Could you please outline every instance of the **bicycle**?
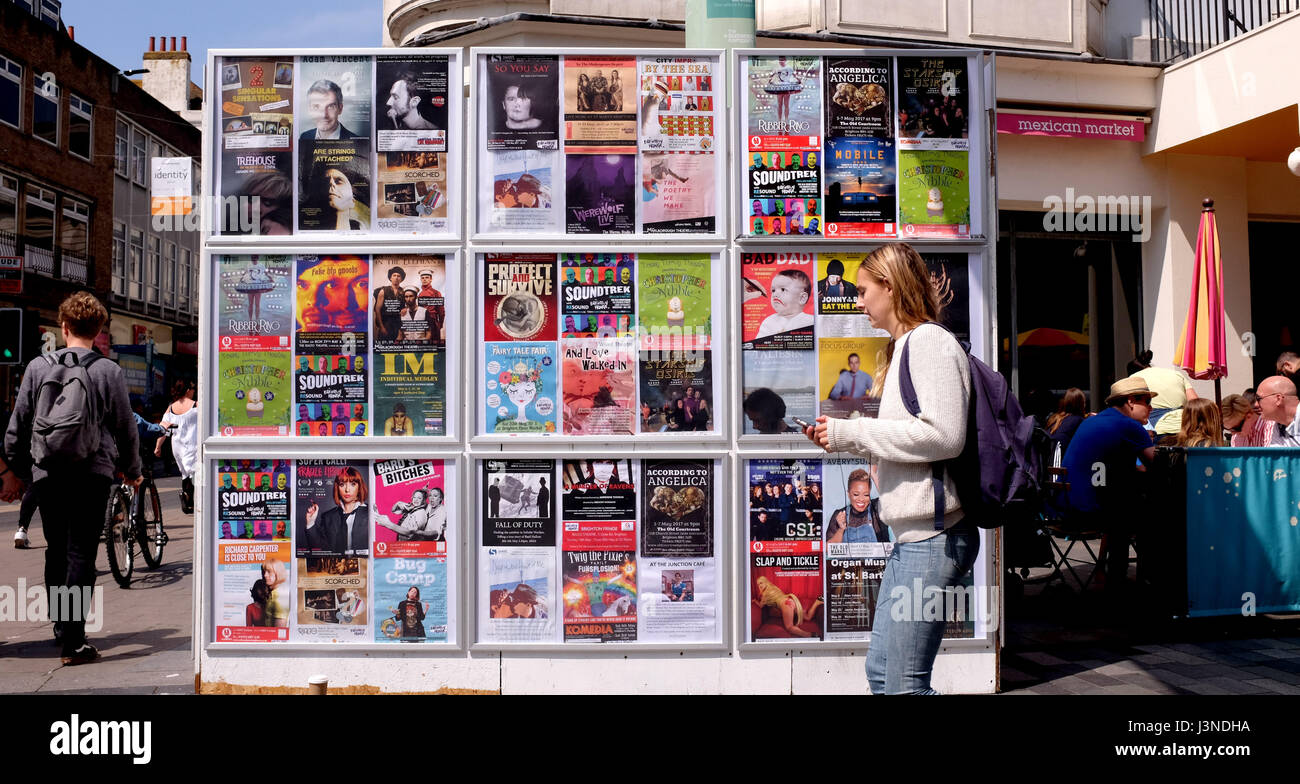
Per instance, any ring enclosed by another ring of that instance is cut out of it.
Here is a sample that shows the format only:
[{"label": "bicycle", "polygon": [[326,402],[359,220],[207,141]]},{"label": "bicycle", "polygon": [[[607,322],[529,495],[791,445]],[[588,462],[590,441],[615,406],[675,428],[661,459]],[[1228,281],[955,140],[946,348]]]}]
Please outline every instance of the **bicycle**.
[{"label": "bicycle", "polygon": [[110,570],[120,587],[129,588],[132,579],[136,552],[138,548],[148,570],[156,569],[161,563],[163,551],[169,539],[164,527],[158,491],[149,471],[145,469],[139,488],[133,488],[124,480],[111,490],[105,516],[104,536]]}]

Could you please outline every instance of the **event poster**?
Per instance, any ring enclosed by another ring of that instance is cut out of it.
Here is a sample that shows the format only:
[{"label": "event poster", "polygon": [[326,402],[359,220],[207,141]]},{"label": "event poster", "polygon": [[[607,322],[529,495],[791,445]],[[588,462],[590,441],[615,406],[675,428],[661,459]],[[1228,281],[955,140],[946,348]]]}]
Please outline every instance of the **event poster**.
[{"label": "event poster", "polygon": [[968,152],[964,150],[922,150],[900,149],[898,156],[899,203],[899,223],[904,237],[918,236],[969,237],[971,212]]},{"label": "event poster", "polygon": [[378,206],[375,227],[380,233],[423,234],[450,231],[450,226],[447,219],[447,152],[416,151],[378,152],[378,177],[377,182]]},{"label": "event poster", "polygon": [[365,256],[299,256],[296,261],[297,277],[294,376],[297,404],[295,426],[299,436],[368,436],[367,381],[369,374],[366,350],[367,328],[370,317],[369,258]]},{"label": "event poster", "polygon": [[716,210],[715,161],[712,153],[674,153],[643,151],[640,158],[641,175],[639,224],[641,231],[648,234],[670,233],[714,233],[716,226]]},{"label": "event poster", "polygon": [[809,350],[813,349],[815,300],[813,287],[814,255],[806,252],[742,254],[742,349],[746,351],[763,350]]},{"label": "event poster", "polygon": [[482,544],[487,547],[506,546],[554,547],[556,543],[555,461],[543,459],[484,460],[482,482],[483,494],[480,509],[485,510],[483,518]]},{"label": "event poster", "polygon": [[897,182],[896,154],[893,139],[850,139],[827,137],[825,152],[826,189],[824,203],[826,237],[892,237],[896,234]]},{"label": "event poster", "polygon": [[823,501],[821,460],[747,460],[749,535],[749,563],[748,586],[751,641],[824,638],[822,517]]},{"label": "event poster", "polygon": [[635,194],[634,190],[636,154],[610,154],[594,155],[566,155],[566,220],[565,231],[570,234],[629,234],[635,231]]},{"label": "event poster", "polygon": [[375,285],[383,275],[387,284],[373,288],[370,301],[373,348],[371,360],[374,382],[375,434],[389,436],[446,436],[447,379],[446,374],[447,304],[444,292],[447,286],[446,260],[441,254],[416,256],[377,256],[373,257]]},{"label": "event poster", "polygon": [[364,641],[370,637],[368,609],[371,594],[368,578],[371,541],[371,508],[369,504],[370,466],[366,460],[300,460],[296,462],[294,544],[297,557],[296,587],[297,591],[295,639],[317,641]]},{"label": "event poster", "polygon": [[485,321],[484,338],[490,341],[556,340],[557,334],[557,291],[555,283],[556,259],[555,254],[537,253],[485,254],[483,264],[484,317]]},{"label": "event poster", "polygon": [[677,459],[673,460],[641,460],[641,555],[645,557],[668,558],[712,558],[715,554],[713,508],[712,497],[715,486],[714,464],[712,460]]},{"label": "event poster", "polygon": [[636,61],[634,57],[574,55],[564,57],[564,143],[566,154],[581,153],[600,154],[616,152],[635,153],[637,142],[636,104],[631,91],[635,89]]},{"label": "event poster", "polygon": [[811,423],[817,415],[816,386],[816,351],[775,349],[742,351],[744,433],[766,435],[803,432],[793,419],[798,418]]},{"label": "event poster", "polygon": [[562,424],[565,435],[630,435],[634,434],[636,387],[637,353],[635,338],[565,339],[561,341],[563,397]]},{"label": "event poster", "polygon": [[487,201],[487,192],[481,189],[479,199],[480,230],[486,231],[538,233],[559,232],[563,189],[560,177],[564,173],[560,163],[562,159],[558,152],[527,149],[488,151],[489,173],[492,179],[491,202]]},{"label": "event poster", "polygon": [[488,342],[485,347],[485,401],[484,433],[495,433],[554,434],[557,430],[557,342]]},{"label": "event poster", "polygon": [[899,143],[901,148],[965,150],[969,149],[968,132],[969,111],[968,60],[964,57],[927,57],[897,57],[898,81],[898,115]]},{"label": "event poster", "polygon": [[451,593],[448,574],[448,543],[447,468],[441,460],[392,459],[374,462],[374,604],[375,642],[447,642]]},{"label": "event poster", "polygon": [[376,64],[376,87],[380,99],[375,102],[377,176],[375,228],[378,232],[420,234],[449,231],[447,194],[449,106],[449,57],[441,55],[408,55],[400,58],[378,58]]},{"label": "event poster", "polygon": [[563,316],[561,338],[635,337],[636,320],[635,301],[635,253],[574,253],[561,255],[561,297]]},{"label": "event poster", "polygon": [[639,368],[640,432],[648,433],[688,431],[711,431],[715,429],[712,363],[711,350],[693,351],[688,359],[686,351],[640,351]]},{"label": "event poster", "polygon": [[827,639],[869,640],[881,580],[887,559],[893,547],[891,531],[879,517],[878,501],[871,466],[856,458],[828,458],[823,461],[824,531],[827,563],[826,576],[826,601]]},{"label": "event poster", "polygon": [[564,604],[564,641],[569,642],[603,643],[614,642],[635,642],[637,637],[636,525],[634,520],[610,521],[565,521],[561,556],[563,583],[561,594]]},{"label": "event poster", "polygon": [[217,256],[218,274],[218,432],[226,436],[284,436],[289,434],[290,423],[292,347],[290,343],[293,264],[291,256]]},{"label": "event poster", "polygon": [[715,109],[714,76],[714,63],[710,58],[685,56],[640,57],[640,146],[642,150],[660,152],[709,152],[715,148]]},{"label": "event poster", "polygon": [[220,156],[218,193],[223,197],[235,197],[234,211],[222,207],[214,222],[219,234],[287,235],[293,232],[293,118],[294,58],[224,57],[218,59],[221,84]]},{"label": "event poster", "polygon": [[282,460],[224,460],[217,464],[217,561],[214,609],[217,642],[288,641],[289,610],[294,594],[290,565],[293,555],[289,532],[289,462]]},{"label": "event poster", "polygon": [[832,337],[854,337],[889,338],[888,332],[872,326],[870,319],[857,305],[858,290],[856,284],[859,278],[859,270],[867,254],[861,253],[817,253],[817,334],[819,338]]},{"label": "event poster", "polygon": [[647,643],[715,642],[718,638],[722,618],[716,558],[670,559],[641,556],[636,563],[640,593],[638,597],[639,641]]},{"label": "event poster", "polygon": [[566,522],[578,520],[636,520],[636,482],[631,461],[627,459],[586,459],[582,460],[564,460],[562,464],[563,495],[562,500],[562,517]]},{"label": "event poster", "polygon": [[655,352],[686,352],[687,357],[695,357],[694,352],[710,348],[712,339],[711,259],[708,254],[642,254],[638,256],[639,270],[638,297],[640,340],[640,349]]},{"label": "event poster", "polygon": [[851,57],[847,58],[828,57],[825,62],[826,82],[826,134],[827,138],[866,137],[885,139],[893,138],[892,87],[892,64],[890,58]]},{"label": "event poster", "polygon": [[538,55],[495,54],[486,56],[486,71],[485,108],[487,112],[486,149],[491,150],[559,150],[559,62],[556,56]]},{"label": "event poster", "polygon": [[371,162],[373,58],[361,55],[304,55],[299,57],[296,98],[297,115],[300,119],[299,152],[298,231],[371,231]]},{"label": "event poster", "polygon": [[781,56],[749,56],[747,74],[748,81],[747,124],[750,151],[801,149],[821,149],[821,58],[814,56]]},{"label": "event poster", "polygon": [[853,419],[862,416],[877,416],[881,398],[872,395],[889,341],[888,337],[831,337],[821,336],[818,340],[818,370],[820,394],[819,413],[829,417]]},{"label": "event poster", "polygon": [[942,314],[942,323],[961,341],[970,341],[970,311],[968,270],[969,256],[961,253],[935,253],[926,251],[922,256],[928,268],[932,285],[936,291]]},{"label": "event poster", "polygon": [[481,473],[479,584],[488,588],[478,596],[479,640],[487,642],[553,642],[556,632],[552,613],[557,606],[556,580],[556,528],[555,461],[542,459],[483,460]]}]

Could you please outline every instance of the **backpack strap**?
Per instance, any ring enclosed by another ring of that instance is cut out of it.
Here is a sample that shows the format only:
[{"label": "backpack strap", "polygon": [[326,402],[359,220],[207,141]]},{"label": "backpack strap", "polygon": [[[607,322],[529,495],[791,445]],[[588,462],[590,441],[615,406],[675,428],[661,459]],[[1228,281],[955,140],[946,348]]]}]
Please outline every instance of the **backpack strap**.
[{"label": "backpack strap", "polygon": [[[910,340],[903,344],[899,378],[900,391],[906,411],[914,417],[920,415],[920,405],[916,390],[910,374]],[[931,466],[934,501],[934,522],[935,530],[940,531],[944,530],[945,490],[943,480],[944,467],[942,462],[932,462]]]}]

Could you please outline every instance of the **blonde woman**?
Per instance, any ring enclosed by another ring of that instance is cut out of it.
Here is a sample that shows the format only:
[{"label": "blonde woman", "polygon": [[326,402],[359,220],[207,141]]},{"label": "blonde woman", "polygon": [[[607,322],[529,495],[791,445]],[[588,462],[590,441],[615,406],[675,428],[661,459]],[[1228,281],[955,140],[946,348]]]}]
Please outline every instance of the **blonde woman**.
[{"label": "blonde woman", "polygon": [[[925,262],[910,245],[892,242],[870,253],[856,270],[857,304],[874,325],[891,335],[882,365],[886,368],[883,379],[878,378],[871,392],[881,398],[878,418],[836,419],[822,416],[804,434],[828,452],[849,452],[877,465],[881,515],[895,544],[882,577],[866,669],[872,693],[932,694],[931,671],[944,633],[945,621],[910,617],[910,600],[902,598],[920,584],[923,591],[947,590],[961,582],[971,568],[979,551],[978,531],[964,516],[953,479],[945,467],[939,471],[943,500],[936,505],[934,464],[959,456],[965,444],[971,381],[967,356],[952,334],[938,324],[942,310]],[[899,367],[904,346],[909,350],[909,370],[921,413],[909,415],[900,392]]]},{"label": "blonde woman", "polygon": [[1176,442],[1178,447],[1220,447],[1225,446],[1223,438],[1223,422],[1220,407],[1210,400],[1201,398],[1195,398],[1187,401],[1183,409],[1183,416]]}]

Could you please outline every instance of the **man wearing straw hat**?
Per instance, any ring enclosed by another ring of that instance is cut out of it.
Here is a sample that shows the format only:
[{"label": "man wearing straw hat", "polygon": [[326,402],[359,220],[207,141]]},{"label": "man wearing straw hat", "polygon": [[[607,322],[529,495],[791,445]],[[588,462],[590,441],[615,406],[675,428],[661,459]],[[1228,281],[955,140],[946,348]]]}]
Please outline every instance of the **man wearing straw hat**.
[{"label": "man wearing straw hat", "polygon": [[1106,401],[1108,408],[1095,416],[1088,417],[1080,424],[1064,458],[1069,486],[1068,504],[1078,521],[1089,528],[1106,530],[1109,538],[1106,578],[1107,592],[1116,595],[1122,591],[1127,572],[1129,521],[1136,512],[1134,505],[1137,476],[1145,468],[1137,462],[1149,465],[1155,454],[1150,434],[1142,427],[1151,414],[1153,393],[1141,377],[1131,376],[1113,383]]}]

